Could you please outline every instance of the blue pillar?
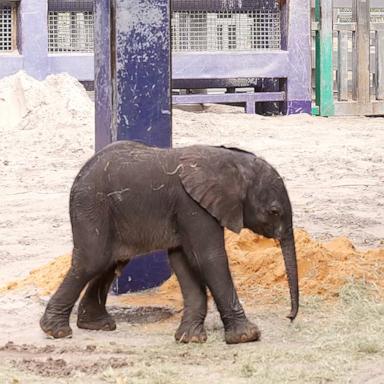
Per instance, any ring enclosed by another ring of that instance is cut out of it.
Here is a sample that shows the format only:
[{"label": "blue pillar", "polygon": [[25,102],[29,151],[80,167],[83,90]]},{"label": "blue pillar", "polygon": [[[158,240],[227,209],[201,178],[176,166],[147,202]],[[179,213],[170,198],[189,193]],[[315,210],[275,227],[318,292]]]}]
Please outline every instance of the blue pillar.
[{"label": "blue pillar", "polygon": [[96,111],[95,130],[95,148],[97,152],[112,141],[112,69],[111,50],[112,46],[111,37],[111,0],[96,0],[95,4],[94,23],[94,36],[95,46],[94,50],[95,80],[95,107]]},{"label": "blue pillar", "polygon": [[[171,84],[170,47],[170,0],[96,0],[95,38],[96,110],[96,148],[99,149],[109,142],[116,140],[133,140],[160,147],[171,147]],[[121,293],[145,289],[157,286],[171,276],[166,255],[163,251],[135,259],[129,264],[114,286],[114,292]]]}]

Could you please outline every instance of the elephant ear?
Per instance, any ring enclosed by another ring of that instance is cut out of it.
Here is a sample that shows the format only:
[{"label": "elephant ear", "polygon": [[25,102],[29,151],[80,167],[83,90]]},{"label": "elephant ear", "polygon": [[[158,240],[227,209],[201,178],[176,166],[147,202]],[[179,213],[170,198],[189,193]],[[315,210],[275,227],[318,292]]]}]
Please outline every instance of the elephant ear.
[{"label": "elephant ear", "polygon": [[222,227],[226,227],[234,232],[239,233],[243,227],[243,203],[245,199],[246,191],[246,185],[245,180],[239,168],[236,163],[236,153],[228,149],[212,147],[195,147],[187,152],[181,157],[182,165],[181,171],[179,174],[181,181],[187,193],[214,217],[218,220]]}]

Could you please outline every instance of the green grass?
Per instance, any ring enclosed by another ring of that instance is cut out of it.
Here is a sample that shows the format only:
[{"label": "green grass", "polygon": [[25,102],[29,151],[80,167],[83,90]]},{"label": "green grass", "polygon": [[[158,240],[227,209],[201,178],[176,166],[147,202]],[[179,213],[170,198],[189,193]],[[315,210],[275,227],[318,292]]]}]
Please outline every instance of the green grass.
[{"label": "green grass", "polygon": [[[351,280],[340,290],[339,297],[336,302],[324,302],[321,297],[303,297],[298,319],[291,324],[285,317],[287,313],[287,303],[274,306],[248,308],[252,319],[257,322],[263,332],[261,342],[228,346],[223,341],[223,330],[214,320],[208,327],[208,342],[201,345],[192,344],[188,345],[178,344],[173,341],[173,333],[177,324],[168,322],[159,325],[160,332],[146,333],[144,326],[140,326],[127,328],[125,336],[114,343],[113,349],[119,350],[118,356],[130,362],[128,367],[114,369],[110,368],[88,379],[81,375],[60,379],[28,376],[30,380],[24,380],[26,374],[14,370],[0,371],[0,383],[42,383],[65,383],[76,384],[88,381],[93,383],[136,384],[222,383],[231,384],[250,383],[254,384],[313,383],[347,383],[368,367],[381,367],[384,359],[384,302],[379,301],[375,287],[364,282]],[[104,359],[106,354],[111,353],[111,347],[101,343],[97,348],[99,359]],[[144,340],[145,346],[139,344],[138,339]]]}]

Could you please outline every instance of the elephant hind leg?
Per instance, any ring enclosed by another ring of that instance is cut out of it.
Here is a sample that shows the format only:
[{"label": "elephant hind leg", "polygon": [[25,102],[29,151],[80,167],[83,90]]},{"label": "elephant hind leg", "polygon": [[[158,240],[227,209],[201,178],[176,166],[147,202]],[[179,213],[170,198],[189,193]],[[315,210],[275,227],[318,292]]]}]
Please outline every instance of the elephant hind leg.
[{"label": "elephant hind leg", "polygon": [[69,337],[73,334],[69,324],[70,315],[74,305],[87,283],[108,268],[107,262],[103,263],[97,263],[87,262],[89,255],[84,256],[82,251],[74,248],[72,264],[63,281],[55,293],[51,298],[48,303],[43,316],[40,321],[40,325],[43,331],[49,336],[55,338],[60,338]]},{"label": "elephant hind leg", "polygon": [[201,281],[197,274],[189,264],[187,260],[187,257],[181,248],[169,250],[169,258],[171,266],[174,271],[179,282],[183,297],[184,303],[184,309],[181,323],[176,332],[175,337],[176,341],[184,343],[194,342],[198,343],[202,343],[206,341],[207,337],[204,327],[204,322],[207,312],[207,299],[205,286]]},{"label": "elephant hind leg", "polygon": [[116,329],[116,324],[113,318],[109,314],[106,309],[107,296],[111,285],[115,277],[116,265],[114,265],[102,274],[94,278],[89,284],[86,291],[79,304],[77,326],[83,329],[97,330],[112,331]]}]

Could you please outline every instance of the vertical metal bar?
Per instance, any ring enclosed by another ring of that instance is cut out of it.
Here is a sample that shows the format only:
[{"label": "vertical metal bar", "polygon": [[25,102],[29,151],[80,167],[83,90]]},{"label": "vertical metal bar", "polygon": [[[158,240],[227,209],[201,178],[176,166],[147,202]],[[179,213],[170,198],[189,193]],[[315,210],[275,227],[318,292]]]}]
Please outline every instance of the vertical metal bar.
[{"label": "vertical metal bar", "polygon": [[[112,24],[115,28],[112,32],[112,80],[114,84],[112,98],[112,137],[116,136],[116,140],[133,140],[159,147],[171,147],[171,77],[170,14],[170,0],[112,0]],[[132,260],[118,280],[114,288],[115,293],[121,293],[146,289],[157,286],[170,277],[170,272],[166,252],[156,252],[146,256]]]},{"label": "vertical metal bar", "polygon": [[48,10],[48,2],[39,0],[30,0],[28,1],[21,1],[19,6],[20,40],[20,49],[23,56],[23,69],[30,75],[42,81],[49,73],[48,48],[48,22],[47,18]]},{"label": "vertical metal bar", "polygon": [[246,104],[245,110],[247,114],[255,114],[256,112],[256,105],[254,101],[247,101]]},{"label": "vertical metal bar", "polygon": [[332,0],[316,0],[316,17],[320,24],[320,29],[316,34],[316,103],[319,107],[320,116],[329,116],[334,115],[333,81],[333,15]]},{"label": "vertical metal bar", "polygon": [[[111,141],[127,139],[141,142],[160,147],[167,147],[171,145],[171,72],[170,49],[170,0],[96,0],[95,15],[95,50],[96,150],[100,149]],[[157,286],[171,275],[165,252],[157,252],[152,254],[132,260],[114,285],[113,290],[117,293],[140,290]]]},{"label": "vertical metal bar", "polygon": [[370,0],[353,0],[353,19],[356,20],[356,29],[354,41],[354,77],[353,98],[362,104],[366,104],[370,102],[370,70],[369,66],[370,56]]},{"label": "vertical metal bar", "polygon": [[376,90],[376,100],[384,100],[384,30],[380,30],[376,32],[376,76],[375,78],[376,82],[375,86]]},{"label": "vertical metal bar", "polygon": [[[311,107],[312,92],[311,85],[311,48],[310,44],[311,40],[310,13],[310,0],[290,0],[287,4],[289,13],[288,22],[288,29],[284,32],[288,32],[287,45],[289,60],[289,69],[286,88],[287,92],[287,102],[283,110],[288,114],[303,113],[311,113]],[[297,43],[300,39],[300,44]]]},{"label": "vertical metal bar", "polygon": [[11,44],[11,48],[12,50],[16,50],[17,48],[17,37],[18,33],[17,28],[17,6],[16,4],[12,4],[11,11],[11,21],[12,25],[11,28],[12,35],[11,36],[12,41]]},{"label": "vertical metal bar", "polygon": [[344,31],[339,31],[338,36],[338,80],[337,78],[338,84],[338,101],[348,101],[348,32]]},{"label": "vertical metal bar", "polygon": [[281,49],[283,50],[287,50],[288,44],[288,30],[289,10],[289,5],[285,1],[280,3],[280,21],[281,41]]},{"label": "vertical metal bar", "polygon": [[96,152],[112,141],[112,88],[111,65],[111,0],[96,0],[95,5],[94,28],[95,50],[95,107],[96,111],[95,128],[95,146]]}]

